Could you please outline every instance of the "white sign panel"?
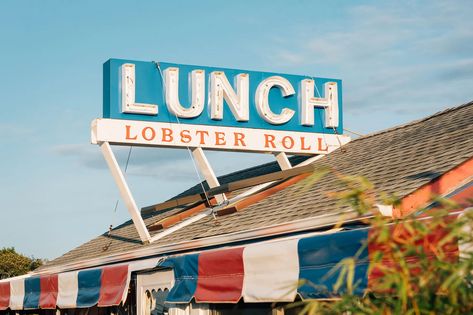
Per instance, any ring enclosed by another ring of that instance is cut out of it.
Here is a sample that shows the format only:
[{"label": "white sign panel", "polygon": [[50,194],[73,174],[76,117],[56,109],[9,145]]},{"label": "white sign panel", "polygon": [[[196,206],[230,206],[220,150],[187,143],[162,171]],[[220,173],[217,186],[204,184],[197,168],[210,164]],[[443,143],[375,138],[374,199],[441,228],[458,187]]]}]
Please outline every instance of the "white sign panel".
[{"label": "white sign panel", "polygon": [[104,142],[121,145],[137,145],[163,147],[199,147],[214,150],[228,150],[250,152],[285,152],[291,154],[305,155],[326,154],[349,142],[350,138],[343,135],[289,131],[255,129],[249,128],[225,127],[204,125],[186,124],[110,119],[95,119],[92,124],[92,143],[97,144]]}]

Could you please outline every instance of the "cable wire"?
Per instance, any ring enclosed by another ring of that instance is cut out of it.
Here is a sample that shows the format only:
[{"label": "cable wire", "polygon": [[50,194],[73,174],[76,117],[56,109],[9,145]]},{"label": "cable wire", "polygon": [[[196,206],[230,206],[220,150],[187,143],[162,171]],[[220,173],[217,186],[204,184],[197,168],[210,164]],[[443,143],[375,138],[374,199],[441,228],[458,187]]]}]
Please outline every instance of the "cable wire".
[{"label": "cable wire", "polygon": [[364,137],[366,135],[353,131],[346,128],[344,128],[344,131],[346,131],[350,133],[360,137]]},{"label": "cable wire", "polygon": [[[212,216],[213,214],[214,219],[216,219],[216,214],[215,216],[214,210],[210,202],[210,200],[203,184],[203,181],[198,170],[196,163],[191,150],[189,146],[186,146],[189,155],[193,164],[194,170],[197,176],[200,185],[203,192],[208,205],[212,211]],[[163,102],[165,102],[164,95],[164,94],[166,90],[166,83],[159,62],[154,62],[155,65],[158,70],[162,80],[163,84]],[[180,120],[178,116],[174,115],[178,123],[179,127],[182,132],[182,128]]]},{"label": "cable wire", "polygon": [[[341,150],[341,152],[345,153],[346,151],[344,147],[343,149],[343,145],[339,137],[340,136],[337,130],[336,131],[336,127],[333,126],[332,128],[335,134],[337,140],[339,144],[339,146]],[[316,81],[314,77],[310,77],[314,82],[314,84],[317,94],[319,98],[322,98],[321,94],[317,86]]]},{"label": "cable wire", "polygon": [[[125,174],[127,171],[128,167],[131,156],[133,146],[130,146],[128,153],[128,154],[125,165],[124,172]],[[119,198],[117,198],[114,208],[113,212],[113,216],[112,223],[115,223],[117,210],[119,203]],[[107,236],[110,237],[111,237],[114,224],[110,224],[108,230]],[[104,247],[104,250],[107,250],[109,245],[105,247],[107,248]]]},{"label": "cable wire", "polygon": [[[126,162],[124,170],[124,173],[128,172],[127,171],[130,159],[133,146],[130,146]],[[119,201],[119,200],[117,197],[116,203],[114,209],[114,213],[116,213],[118,207]]]}]

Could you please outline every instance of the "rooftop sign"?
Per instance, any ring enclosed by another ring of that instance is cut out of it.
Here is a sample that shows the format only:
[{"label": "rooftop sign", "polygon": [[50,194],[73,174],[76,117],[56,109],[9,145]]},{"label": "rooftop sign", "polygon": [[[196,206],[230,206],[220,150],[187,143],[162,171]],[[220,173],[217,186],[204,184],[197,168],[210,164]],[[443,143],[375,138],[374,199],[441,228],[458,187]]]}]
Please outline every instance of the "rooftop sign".
[{"label": "rooftop sign", "polygon": [[343,136],[341,80],[253,71],[175,64],[111,59],[104,64],[104,90],[103,119],[94,120],[92,141],[96,143],[105,141],[114,144],[128,144],[158,146],[199,147],[208,149],[262,152],[285,152],[293,154],[322,154],[327,153],[347,142],[348,138]]}]

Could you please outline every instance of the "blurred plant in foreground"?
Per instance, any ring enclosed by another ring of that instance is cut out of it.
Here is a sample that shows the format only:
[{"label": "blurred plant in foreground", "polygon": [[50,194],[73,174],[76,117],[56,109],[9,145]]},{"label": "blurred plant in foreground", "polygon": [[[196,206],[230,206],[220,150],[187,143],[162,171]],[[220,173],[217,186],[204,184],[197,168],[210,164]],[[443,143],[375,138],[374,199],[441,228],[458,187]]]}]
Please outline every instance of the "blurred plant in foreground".
[{"label": "blurred plant in foreground", "polygon": [[[364,249],[369,248],[368,288],[363,296],[354,294],[357,283],[354,275],[358,257],[347,258],[334,267],[331,273],[338,273],[337,281],[328,291],[333,293],[336,298],[329,300],[308,300],[288,307],[302,306],[301,314],[473,314],[473,249],[472,245],[473,211],[461,207],[452,201],[442,198],[436,198],[429,209],[418,209],[412,214],[398,219],[382,216],[376,209],[376,196],[371,183],[362,177],[350,177],[337,175],[343,188],[339,191],[332,194],[343,205],[355,210],[369,228],[369,237]],[[399,205],[399,201],[391,195],[379,198],[383,204]],[[322,177],[314,174],[313,180],[308,179],[305,186],[309,186]],[[342,221],[336,226],[343,226]],[[469,201],[470,208],[473,203]]]}]

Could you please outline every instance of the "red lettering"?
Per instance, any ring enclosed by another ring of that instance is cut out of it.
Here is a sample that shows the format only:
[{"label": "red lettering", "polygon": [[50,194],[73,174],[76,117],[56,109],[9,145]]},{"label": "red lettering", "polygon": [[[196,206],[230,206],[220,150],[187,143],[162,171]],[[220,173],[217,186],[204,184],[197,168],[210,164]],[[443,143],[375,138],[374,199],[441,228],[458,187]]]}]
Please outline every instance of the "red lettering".
[{"label": "red lettering", "polygon": [[316,139],[318,140],[318,150],[321,151],[327,152],[328,151],[328,147],[326,144],[324,149],[323,147],[322,149],[323,145],[323,139],[321,138]]},{"label": "red lettering", "polygon": [[172,129],[166,128],[162,128],[162,141],[165,142],[172,142],[173,140],[173,138],[172,133],[173,133]]},{"label": "red lettering", "polygon": [[269,144],[271,144],[271,147],[274,148],[275,149],[276,147],[274,143],[275,137],[275,136],[268,134],[264,134],[265,138],[265,146],[263,147],[268,148],[270,147]]},{"label": "red lettering", "polygon": [[137,138],[136,134],[134,137],[131,137],[130,132],[131,126],[129,125],[124,126],[126,127],[126,140],[136,140]]},{"label": "red lettering", "polygon": [[311,148],[311,146],[307,147],[305,147],[305,137],[302,136],[300,137],[301,141],[301,150],[310,150]]},{"label": "red lettering", "polygon": [[[150,127],[144,127],[142,131],[142,136],[145,140],[150,141],[154,139],[156,135],[156,133],[154,129]],[[149,133],[147,132],[148,130],[149,132]]]},{"label": "red lettering", "polygon": [[183,130],[180,132],[181,142],[188,144],[187,143],[191,142],[192,139],[190,135],[190,131],[188,130]]},{"label": "red lettering", "polygon": [[[292,149],[294,146],[294,140],[293,138],[289,136],[286,136],[282,138],[282,144],[285,149]],[[289,145],[287,145],[287,140],[289,140]]]},{"label": "red lettering", "polygon": [[216,139],[215,141],[215,145],[225,145],[226,143],[225,137],[225,133],[223,132],[215,132]]},{"label": "red lettering", "polygon": [[204,131],[198,130],[197,129],[196,134],[200,136],[200,144],[205,144],[205,139],[204,135],[207,136],[209,135],[208,131]]},{"label": "red lettering", "polygon": [[244,141],[245,135],[242,133],[240,133],[234,132],[234,146],[238,146],[240,142],[240,146],[246,147],[246,145]]}]

